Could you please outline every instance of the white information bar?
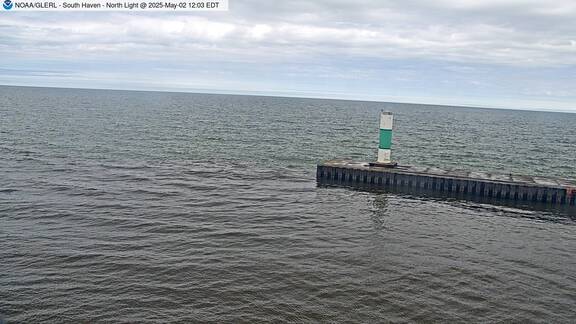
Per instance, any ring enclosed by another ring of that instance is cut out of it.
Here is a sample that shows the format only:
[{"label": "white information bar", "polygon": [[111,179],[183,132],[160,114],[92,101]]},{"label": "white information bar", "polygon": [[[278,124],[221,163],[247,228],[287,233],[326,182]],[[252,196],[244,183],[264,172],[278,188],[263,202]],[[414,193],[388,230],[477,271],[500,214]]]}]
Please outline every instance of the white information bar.
[{"label": "white information bar", "polygon": [[138,12],[150,11],[228,11],[228,0],[205,0],[201,1],[181,0],[151,0],[147,1],[141,0],[0,0],[3,6],[0,10],[4,12],[19,11],[140,11]]}]

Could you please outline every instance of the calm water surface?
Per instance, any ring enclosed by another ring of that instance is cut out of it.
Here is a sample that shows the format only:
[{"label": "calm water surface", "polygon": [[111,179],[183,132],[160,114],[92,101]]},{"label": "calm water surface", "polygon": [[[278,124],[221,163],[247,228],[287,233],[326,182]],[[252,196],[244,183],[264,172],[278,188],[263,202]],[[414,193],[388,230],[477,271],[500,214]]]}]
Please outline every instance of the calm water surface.
[{"label": "calm water surface", "polygon": [[394,158],[405,164],[440,166],[576,178],[576,114],[456,108],[452,107],[266,97],[0,87],[0,313],[8,323],[209,322],[464,322],[572,323],[576,321],[576,216],[570,212],[506,207],[455,200],[315,187],[315,162],[330,158],[374,159],[378,137],[378,113],[382,108],[395,112]]}]

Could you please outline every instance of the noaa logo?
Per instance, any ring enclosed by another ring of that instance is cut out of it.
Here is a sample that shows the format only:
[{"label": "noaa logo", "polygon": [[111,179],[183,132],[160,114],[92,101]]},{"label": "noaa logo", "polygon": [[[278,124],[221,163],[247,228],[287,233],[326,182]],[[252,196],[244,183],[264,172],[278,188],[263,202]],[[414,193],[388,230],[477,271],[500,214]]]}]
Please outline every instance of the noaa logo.
[{"label": "noaa logo", "polygon": [[3,8],[6,10],[11,10],[13,6],[13,2],[10,0],[5,0],[3,4]]}]

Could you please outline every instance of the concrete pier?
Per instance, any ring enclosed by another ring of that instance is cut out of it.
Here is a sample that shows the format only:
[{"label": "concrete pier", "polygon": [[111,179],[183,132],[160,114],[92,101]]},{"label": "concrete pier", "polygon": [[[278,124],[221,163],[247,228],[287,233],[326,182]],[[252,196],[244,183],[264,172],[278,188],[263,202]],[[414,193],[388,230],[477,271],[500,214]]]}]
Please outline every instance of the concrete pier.
[{"label": "concrete pier", "polygon": [[465,197],[493,198],[514,201],[534,202],[557,205],[575,206],[576,194],[576,181],[570,180],[544,177],[501,174],[482,172],[474,172],[452,169],[442,169],[427,167],[404,166],[400,165],[390,168],[372,165],[366,162],[358,162],[343,160],[330,160],[317,165],[317,181],[319,185],[336,186],[343,186],[367,189],[400,189],[415,192],[423,191]]}]

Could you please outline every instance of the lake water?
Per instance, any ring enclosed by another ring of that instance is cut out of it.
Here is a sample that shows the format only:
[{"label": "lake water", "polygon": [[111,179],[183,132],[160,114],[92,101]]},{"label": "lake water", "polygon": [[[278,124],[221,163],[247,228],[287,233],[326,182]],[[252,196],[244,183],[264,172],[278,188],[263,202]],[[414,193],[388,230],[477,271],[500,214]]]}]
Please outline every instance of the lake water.
[{"label": "lake water", "polygon": [[316,186],[315,169],[317,161],[333,158],[349,158],[367,161],[376,158],[379,110],[395,112],[394,157],[399,163],[576,178],[576,114],[311,99],[173,93],[0,87],[0,316],[10,323],[136,322],[141,323],[182,322],[469,322],[568,323],[576,321],[576,216],[570,213],[386,193],[374,193]]}]

